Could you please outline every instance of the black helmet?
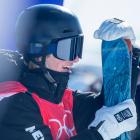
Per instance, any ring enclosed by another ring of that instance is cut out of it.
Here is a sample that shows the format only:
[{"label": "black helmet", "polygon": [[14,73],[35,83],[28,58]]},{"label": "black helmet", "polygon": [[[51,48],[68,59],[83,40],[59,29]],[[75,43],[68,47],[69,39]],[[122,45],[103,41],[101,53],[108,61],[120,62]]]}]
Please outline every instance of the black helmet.
[{"label": "black helmet", "polygon": [[46,56],[46,55],[51,53],[58,58],[64,60],[72,60],[76,58],[76,56],[77,56],[81,58],[82,57],[83,35],[81,28],[81,27],[77,18],[72,12],[65,8],[64,7],[50,4],[40,4],[28,8],[21,13],[17,21],[16,28],[16,38],[17,46],[20,52],[25,56],[31,58],[42,56]]}]

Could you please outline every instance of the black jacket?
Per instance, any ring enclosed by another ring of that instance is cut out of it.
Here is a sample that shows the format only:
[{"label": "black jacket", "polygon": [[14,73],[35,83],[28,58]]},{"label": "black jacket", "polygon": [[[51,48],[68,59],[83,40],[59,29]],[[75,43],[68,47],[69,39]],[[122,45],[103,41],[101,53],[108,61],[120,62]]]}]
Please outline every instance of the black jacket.
[{"label": "black jacket", "polygon": [[[48,126],[44,125],[43,122],[37,103],[35,101],[29,93],[21,93],[2,99],[0,102],[0,139],[3,140],[52,140],[52,137],[51,132]],[[74,100],[73,101],[73,114],[75,126],[76,127],[77,135],[71,138],[71,140],[103,140],[101,136],[97,131],[95,128],[93,128],[89,130],[87,128],[89,124],[93,121],[95,113],[103,104],[103,96],[102,94],[98,97],[94,99],[94,95],[90,94],[83,94],[75,92],[73,95]],[[39,96],[44,99],[55,103],[59,101],[63,95],[64,94],[62,94],[66,87],[67,83],[65,80],[67,81],[66,74],[63,78],[59,84],[59,77],[57,80],[57,76],[55,76],[59,86],[57,90],[62,91],[59,93],[54,93],[58,95],[59,99],[53,98],[56,95],[51,95],[51,93],[49,93],[50,96],[46,95],[46,91],[49,92],[50,88],[52,88],[46,80],[40,77],[41,74],[37,74],[40,76],[36,76],[36,71],[35,74],[28,72],[22,77],[20,82],[26,86],[29,90],[29,92],[35,91],[38,95]],[[58,75],[58,73],[55,74]],[[52,74],[54,73],[53,71]]]},{"label": "black jacket", "polygon": [[137,123],[137,127],[132,133],[132,140],[140,140],[140,100],[139,102],[140,96],[140,85],[138,85],[137,88],[136,92],[135,101],[137,112],[137,119],[138,117]]}]

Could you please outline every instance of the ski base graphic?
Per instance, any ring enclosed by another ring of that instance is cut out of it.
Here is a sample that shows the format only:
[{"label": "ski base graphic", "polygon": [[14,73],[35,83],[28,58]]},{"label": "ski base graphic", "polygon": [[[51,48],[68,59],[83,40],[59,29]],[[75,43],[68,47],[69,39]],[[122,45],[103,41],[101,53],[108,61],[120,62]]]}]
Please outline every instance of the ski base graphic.
[{"label": "ski base graphic", "polygon": [[[118,103],[131,98],[131,52],[129,51],[130,49],[127,41],[123,39],[116,39],[118,40],[110,41],[102,41],[102,58],[103,76],[103,88],[105,100],[105,105],[108,106],[112,106],[118,104]],[[124,133],[119,137],[114,140],[130,140],[129,133]]]}]

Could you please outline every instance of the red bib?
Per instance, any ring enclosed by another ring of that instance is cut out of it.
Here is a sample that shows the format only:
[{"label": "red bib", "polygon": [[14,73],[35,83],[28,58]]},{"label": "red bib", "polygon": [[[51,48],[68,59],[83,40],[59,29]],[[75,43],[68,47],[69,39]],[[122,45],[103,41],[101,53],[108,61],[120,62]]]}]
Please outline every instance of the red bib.
[{"label": "red bib", "polygon": [[[73,115],[72,111],[73,107],[73,99],[72,90],[68,89],[66,89],[63,97],[61,103],[57,104],[52,103],[41,98],[35,93],[32,93],[32,96],[38,105],[43,121],[43,123],[49,127],[51,131],[53,138],[53,140],[69,140],[72,136],[76,135],[76,132],[73,119]],[[23,92],[27,92],[28,91],[26,87],[24,87],[21,83],[13,81],[8,82],[0,83],[0,99],[16,94]]]},{"label": "red bib", "polygon": [[68,89],[66,89],[63,96],[62,101],[60,104],[56,104],[52,103],[40,98],[35,94],[33,93],[32,95],[36,102],[37,102],[40,109],[41,114],[45,125],[49,126],[50,129],[54,140],[69,140],[72,136],[76,135],[76,132],[73,120],[73,115],[72,111],[73,105],[73,100],[72,91]]}]

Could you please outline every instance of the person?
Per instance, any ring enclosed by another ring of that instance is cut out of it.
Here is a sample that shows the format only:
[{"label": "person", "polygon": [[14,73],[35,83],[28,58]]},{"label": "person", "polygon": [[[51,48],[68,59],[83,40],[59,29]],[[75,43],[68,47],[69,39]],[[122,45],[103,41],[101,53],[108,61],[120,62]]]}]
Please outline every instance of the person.
[{"label": "person", "polygon": [[[81,57],[82,59],[83,33],[78,19],[74,13],[64,7],[48,4],[42,4],[30,7],[24,10],[20,15],[17,21],[16,28],[16,35],[17,47],[19,51],[23,56],[24,65],[25,65],[24,69],[21,71],[20,78],[4,81],[0,83],[0,139],[5,140],[59,140],[109,140],[117,137],[124,132],[135,129],[136,125],[136,110],[133,101],[129,99],[113,107],[102,107],[104,103],[103,92],[98,97],[94,98],[94,93],[83,94],[78,91],[73,91],[67,88],[67,84],[69,79],[69,75],[74,64],[78,62]],[[123,121],[119,123],[114,116],[116,114],[118,115],[123,112],[128,114],[127,119],[125,116]]]},{"label": "person", "polygon": [[[139,134],[140,130],[140,106],[139,102],[140,94],[140,71],[138,71],[137,87],[136,91],[135,102],[137,113],[137,126],[135,130],[133,131],[132,132],[132,140],[139,140],[140,138],[140,132]],[[140,67],[140,62],[139,65]]]}]

